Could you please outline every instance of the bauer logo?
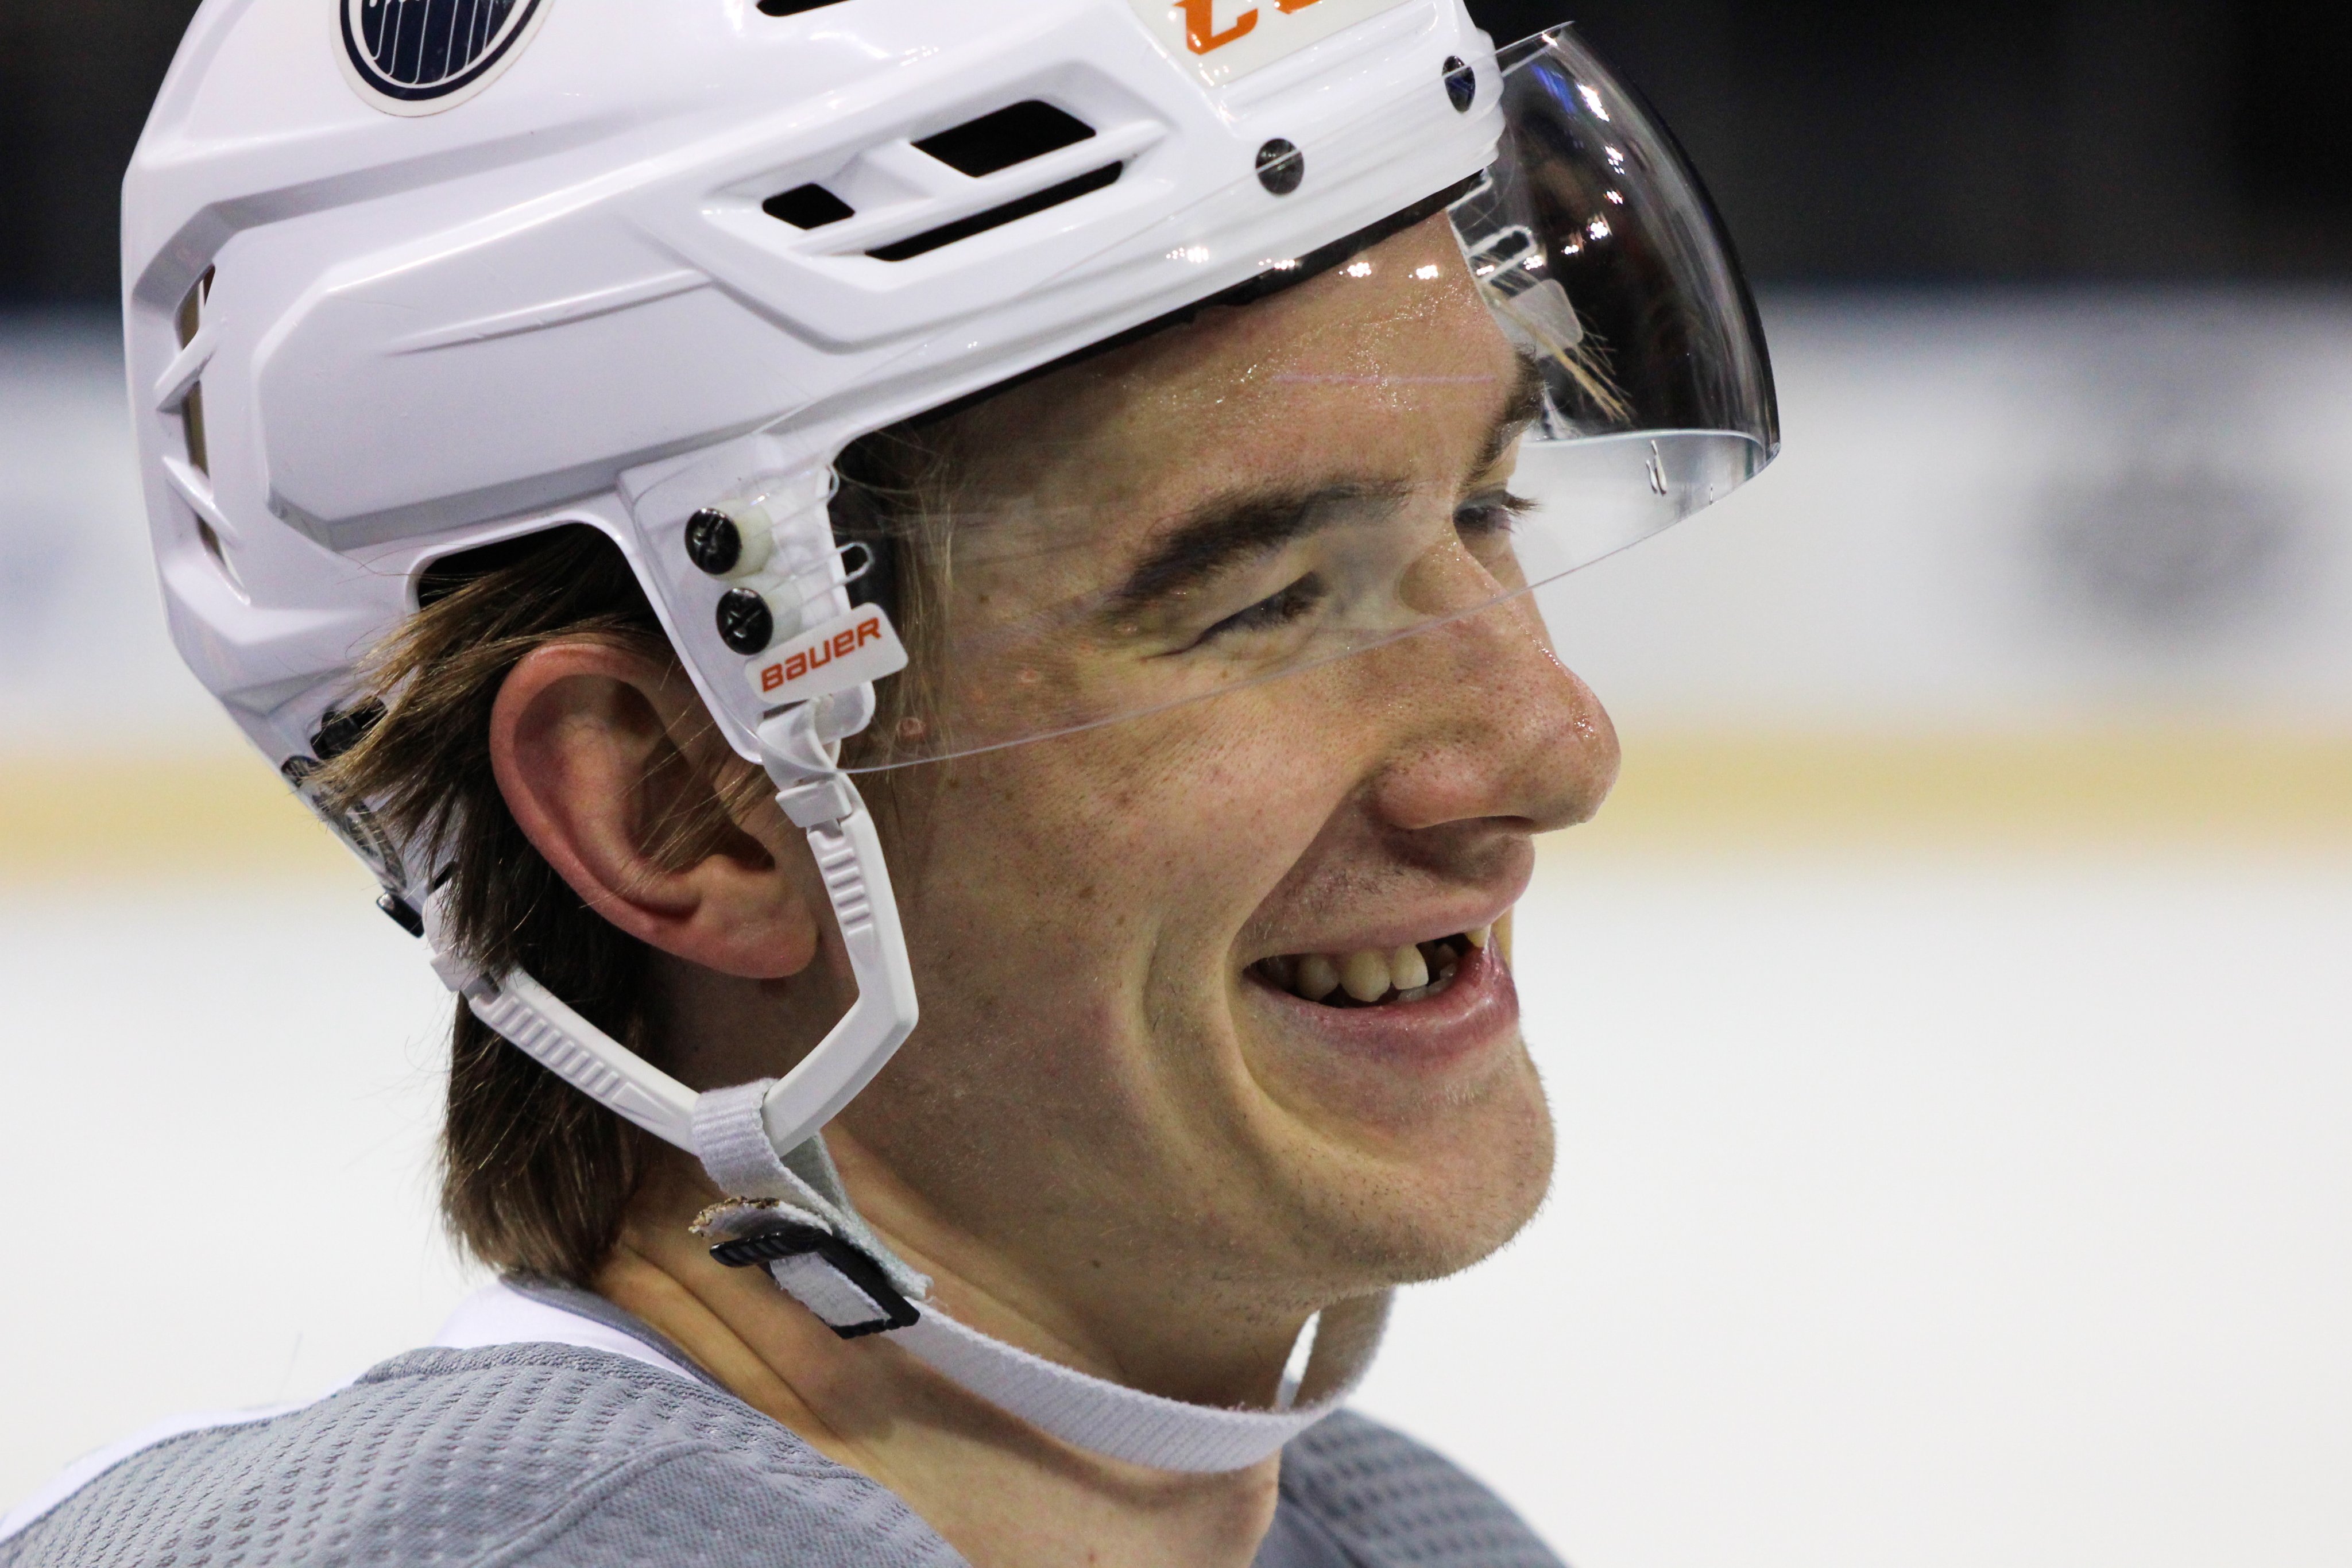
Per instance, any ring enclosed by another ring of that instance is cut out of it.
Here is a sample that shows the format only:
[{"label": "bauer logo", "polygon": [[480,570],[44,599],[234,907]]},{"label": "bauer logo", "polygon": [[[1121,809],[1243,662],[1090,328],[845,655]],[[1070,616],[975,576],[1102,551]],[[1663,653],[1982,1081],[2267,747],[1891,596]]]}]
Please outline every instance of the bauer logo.
[{"label": "bauer logo", "polygon": [[896,673],[907,666],[908,657],[888,617],[878,606],[867,605],[778,645],[748,664],[747,676],[763,706],[772,708],[847,689]]},{"label": "bauer logo", "polygon": [[413,116],[437,112],[456,106],[486,88],[518,56],[553,0],[333,0],[339,8],[346,73],[363,99],[387,112]]},{"label": "bauer logo", "polygon": [[1165,51],[1190,65],[1207,86],[1221,85],[1287,57],[1356,23],[1393,9],[1405,0],[1130,0],[1139,17]]}]

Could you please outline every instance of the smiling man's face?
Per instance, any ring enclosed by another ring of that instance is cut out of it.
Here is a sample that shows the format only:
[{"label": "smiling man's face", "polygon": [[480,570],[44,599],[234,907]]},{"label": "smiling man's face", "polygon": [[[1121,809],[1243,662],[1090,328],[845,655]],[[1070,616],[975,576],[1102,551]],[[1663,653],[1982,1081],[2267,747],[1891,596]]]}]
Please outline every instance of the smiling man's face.
[{"label": "smiling man's face", "polygon": [[1465,1266],[1509,1239],[1538,1204],[1550,1174],[1552,1129],[1498,948],[1475,943],[1527,887],[1537,832],[1588,818],[1615,778],[1616,742],[1599,703],[1555,657],[1529,596],[1513,598],[1508,445],[1526,413],[1523,367],[1478,300],[1443,216],[1395,235],[1338,271],[1017,388],[959,419],[947,438],[971,534],[958,537],[945,584],[944,702],[933,724],[976,740],[1130,713],[1119,721],[932,766],[920,848],[897,872],[924,1007],[922,1027],[843,1122],[895,1180],[897,1220],[984,1239],[1003,1262],[995,1286],[1143,1315],[1213,1293],[1272,1317]]}]

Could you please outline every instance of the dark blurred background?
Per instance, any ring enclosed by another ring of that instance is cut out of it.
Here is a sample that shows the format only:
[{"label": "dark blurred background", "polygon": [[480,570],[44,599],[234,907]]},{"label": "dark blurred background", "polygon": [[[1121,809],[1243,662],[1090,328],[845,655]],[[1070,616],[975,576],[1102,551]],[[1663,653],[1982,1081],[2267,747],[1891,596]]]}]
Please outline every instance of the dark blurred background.
[{"label": "dark blurred background", "polygon": [[[2111,279],[2344,278],[2352,267],[2352,6],[2321,0],[1979,0],[1969,5],[1802,0],[1475,0],[1471,7],[1500,41],[1570,16],[1661,106],[1707,175],[1758,277],[1768,282],[1955,282]],[[106,301],[115,294],[115,192],[144,112],[194,6],[190,0],[5,0],[0,26],[0,302]]]},{"label": "dark blurred background", "polygon": [[2345,277],[2352,261],[2352,7],[2314,0],[1977,0],[1971,4],[1831,0],[1473,0],[1495,37],[1523,36],[1559,4],[1574,5],[1581,29],[1657,102],[1704,170],[1754,270],[1769,281],[1979,281],[2112,278]]}]

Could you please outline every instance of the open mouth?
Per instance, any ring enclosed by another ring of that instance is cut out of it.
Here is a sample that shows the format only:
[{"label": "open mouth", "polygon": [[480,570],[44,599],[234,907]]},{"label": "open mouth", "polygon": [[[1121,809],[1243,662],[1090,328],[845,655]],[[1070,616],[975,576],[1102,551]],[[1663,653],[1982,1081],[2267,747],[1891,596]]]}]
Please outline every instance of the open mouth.
[{"label": "open mouth", "polygon": [[1453,983],[1470,953],[1486,951],[1492,938],[1492,926],[1484,926],[1444,938],[1401,946],[1391,950],[1368,949],[1341,954],[1311,954],[1274,956],[1251,966],[1251,971],[1276,988],[1325,1006],[1339,1009],[1374,1008],[1423,1000],[1441,994]]}]

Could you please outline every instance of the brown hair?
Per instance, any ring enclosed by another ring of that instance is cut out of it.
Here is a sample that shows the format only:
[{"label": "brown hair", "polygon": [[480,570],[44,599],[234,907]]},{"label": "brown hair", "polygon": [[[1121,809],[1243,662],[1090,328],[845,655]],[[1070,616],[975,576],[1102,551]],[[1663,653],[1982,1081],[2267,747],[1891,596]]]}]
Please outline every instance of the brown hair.
[{"label": "brown hair", "polygon": [[[614,541],[589,525],[569,525],[436,561],[422,580],[419,610],[366,661],[362,690],[343,711],[377,715],[356,741],[305,780],[331,808],[363,807],[405,847],[448,868],[450,935],[464,954],[492,974],[520,966],[604,1031],[658,1066],[666,1061],[652,1003],[649,949],[603,918],[551,869],[515,823],[491,768],[490,712],[507,675],[531,650],[560,639],[600,638],[674,667],[677,658],[639,582]],[[498,1037],[457,1001],[440,1157],[441,1212],[456,1239],[490,1266],[586,1284],[608,1253],[656,1142]],[[875,568],[865,593],[882,599],[908,628],[914,667],[884,687],[883,711],[849,756],[877,753],[929,674],[939,617],[930,612],[947,569],[940,538],[945,465],[938,445],[899,427],[856,442],[835,463],[844,483],[831,507],[836,537],[866,544]],[[653,825],[649,854],[661,864],[684,867],[740,835],[734,821],[770,787],[757,766],[730,757],[707,789],[686,791],[671,820]],[[893,854],[912,847],[917,786],[881,787],[866,779],[863,789]]]},{"label": "brown hair", "polygon": [[[362,801],[403,842],[450,859],[450,921],[457,946],[493,974],[520,964],[629,1049],[647,1053],[646,949],[594,913],[548,865],[514,823],[491,769],[489,712],[506,676],[530,650],[558,637],[599,637],[660,659],[669,655],[652,610],[616,547],[592,528],[573,525],[444,563],[427,580],[426,602],[371,660],[362,700],[382,711],[362,739],[314,777],[328,798],[345,807]],[[645,1163],[646,1135],[545,1071],[477,1020],[460,999],[456,1008],[442,1153],[442,1213],[457,1239],[486,1263],[584,1283],[611,1245]]]}]

